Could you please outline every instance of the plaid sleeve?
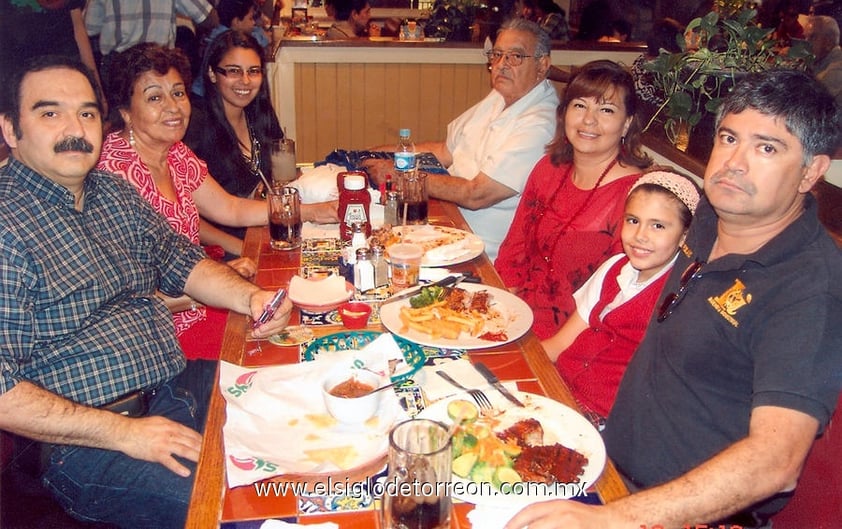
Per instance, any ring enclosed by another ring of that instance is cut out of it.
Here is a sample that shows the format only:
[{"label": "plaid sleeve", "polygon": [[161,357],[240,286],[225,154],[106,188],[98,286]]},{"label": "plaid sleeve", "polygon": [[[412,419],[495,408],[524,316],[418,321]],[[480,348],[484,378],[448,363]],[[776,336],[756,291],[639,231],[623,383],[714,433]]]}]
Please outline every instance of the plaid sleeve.
[{"label": "plaid sleeve", "polygon": [[186,16],[198,24],[202,22],[206,19],[213,9],[213,6],[205,0],[176,0],[176,11],[180,14]]},{"label": "plaid sleeve", "polygon": [[20,366],[28,360],[31,355],[35,332],[33,314],[35,301],[30,294],[38,281],[24,250],[13,243],[8,233],[4,233],[0,243],[0,326],[3,330],[3,345],[0,349],[0,394],[10,391],[21,379]]}]

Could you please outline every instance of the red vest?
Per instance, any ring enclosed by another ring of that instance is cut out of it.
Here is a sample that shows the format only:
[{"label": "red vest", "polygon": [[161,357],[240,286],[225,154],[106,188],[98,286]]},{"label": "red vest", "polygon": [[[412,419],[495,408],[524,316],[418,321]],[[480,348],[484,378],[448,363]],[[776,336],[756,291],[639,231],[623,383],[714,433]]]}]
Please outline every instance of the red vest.
[{"label": "red vest", "polygon": [[633,354],[643,337],[659,296],[669,274],[664,274],[632,298],[610,312],[600,321],[599,316],[607,304],[614,300],[620,290],[616,279],[621,269],[628,261],[628,257],[623,257],[609,269],[604,279],[599,300],[589,316],[589,328],[585,329],[568,348],[559,355],[556,366],[562,377],[567,383],[576,399],[585,408],[605,418],[612,407],[621,378]]}]

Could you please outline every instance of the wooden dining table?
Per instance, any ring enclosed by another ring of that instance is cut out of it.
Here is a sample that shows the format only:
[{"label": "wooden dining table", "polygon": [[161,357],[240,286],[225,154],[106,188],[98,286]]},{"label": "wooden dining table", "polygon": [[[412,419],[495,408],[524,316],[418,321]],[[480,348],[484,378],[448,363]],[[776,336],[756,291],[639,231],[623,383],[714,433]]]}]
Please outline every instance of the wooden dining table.
[{"label": "wooden dining table", "polygon": [[[373,509],[310,515],[300,511],[299,499],[291,494],[280,496],[259,496],[252,486],[228,488],[226,480],[223,428],[226,419],[225,400],[218,390],[212,396],[186,524],[186,528],[207,529],[228,523],[274,518],[303,523],[334,522],[341,528],[376,528],[380,526],[377,511]],[[543,350],[537,337],[530,331],[517,340],[487,349],[471,350],[466,356],[471,362],[482,361],[504,382],[515,382],[519,390],[544,395],[577,410],[574,398]],[[247,316],[231,313],[228,318],[220,359],[233,364],[247,366],[264,366],[300,362],[299,346],[276,346],[267,341],[256,342],[247,340]],[[242,253],[256,260],[258,267],[255,283],[271,290],[288,285],[291,278],[300,271],[300,251],[275,251],[270,248],[268,227],[249,228]],[[600,477],[590,488],[603,504],[627,495],[628,490],[609,459]],[[485,253],[471,260],[448,268],[454,272],[470,272],[479,277],[484,285],[503,288],[503,283]],[[430,200],[429,224],[470,229],[456,206],[449,202]],[[473,508],[473,504],[454,502],[451,528],[471,528],[467,515]],[[341,331],[341,326],[328,325],[313,328],[317,337]],[[298,323],[299,313],[295,308],[289,324]],[[379,323],[368,327],[375,332],[384,330]],[[304,441],[282,440],[278,444],[300,442]]]}]

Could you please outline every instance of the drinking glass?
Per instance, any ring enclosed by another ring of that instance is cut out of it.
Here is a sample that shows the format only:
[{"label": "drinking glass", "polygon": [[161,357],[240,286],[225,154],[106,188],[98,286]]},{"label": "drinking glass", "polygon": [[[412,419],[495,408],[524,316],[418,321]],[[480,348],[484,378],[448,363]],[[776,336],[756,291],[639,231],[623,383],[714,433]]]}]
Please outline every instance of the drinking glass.
[{"label": "drinking glass", "polygon": [[427,173],[415,170],[417,171],[406,172],[402,175],[398,184],[400,193],[397,215],[399,223],[404,225],[427,224],[428,218],[428,204]]},{"label": "drinking glass", "polygon": [[291,250],[299,247],[301,243],[302,223],[300,208],[300,198],[297,189],[287,186],[275,186],[269,196],[269,224],[271,239],[270,245],[275,250]]},{"label": "drinking glass", "polygon": [[389,437],[389,451],[388,474],[381,504],[381,526],[385,529],[446,529],[450,528],[451,502],[450,486],[451,478],[451,434],[444,424],[427,419],[412,419],[398,424],[392,430]]},{"label": "drinking glass", "polygon": [[287,138],[272,141],[270,153],[271,159],[273,184],[285,184],[294,180],[297,178],[295,147],[294,140]]}]

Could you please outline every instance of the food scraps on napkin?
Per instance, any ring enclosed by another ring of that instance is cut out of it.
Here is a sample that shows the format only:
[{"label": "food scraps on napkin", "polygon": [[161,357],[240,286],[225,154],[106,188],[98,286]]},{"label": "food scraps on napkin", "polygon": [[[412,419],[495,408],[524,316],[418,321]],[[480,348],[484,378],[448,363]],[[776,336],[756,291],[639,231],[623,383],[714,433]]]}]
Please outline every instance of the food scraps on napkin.
[{"label": "food scraps on napkin", "polygon": [[349,298],[349,294],[346,289],[346,281],[344,277],[337,275],[330,276],[314,280],[302,278],[301,276],[296,275],[291,278],[288,295],[291,301],[313,306],[320,306],[334,304],[345,300]]},{"label": "food scraps on napkin", "polygon": [[282,474],[320,474],[352,469],[373,461],[385,455],[388,447],[388,432],[393,424],[408,417],[393,391],[382,391],[378,413],[363,424],[341,424],[329,415],[323,400],[322,382],[333,370],[364,366],[382,374],[382,383],[388,383],[388,360],[402,357],[398,346],[390,334],[383,334],[360,350],[347,350],[321,354],[313,361],[296,364],[256,368],[243,367],[224,362],[220,362],[220,388],[225,399],[227,419],[223,431],[228,486],[237,487]]}]

